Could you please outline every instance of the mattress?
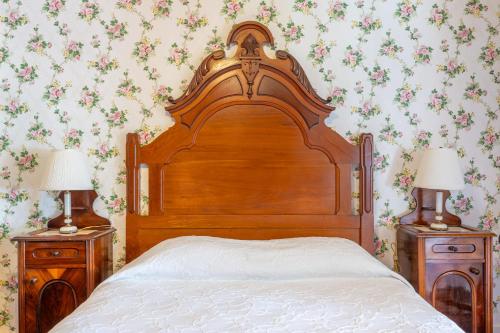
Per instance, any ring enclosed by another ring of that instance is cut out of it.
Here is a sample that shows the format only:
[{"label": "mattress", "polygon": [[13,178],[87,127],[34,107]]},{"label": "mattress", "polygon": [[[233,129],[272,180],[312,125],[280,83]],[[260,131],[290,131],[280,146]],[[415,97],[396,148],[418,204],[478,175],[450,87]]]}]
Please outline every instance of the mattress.
[{"label": "mattress", "polygon": [[263,241],[245,241],[204,237],[181,237],[161,243],[132,262],[100,285],[88,299],[70,315],[53,328],[52,332],[307,332],[463,332],[459,327],[424,301],[403,278],[390,270],[356,244],[345,239],[313,237]]}]

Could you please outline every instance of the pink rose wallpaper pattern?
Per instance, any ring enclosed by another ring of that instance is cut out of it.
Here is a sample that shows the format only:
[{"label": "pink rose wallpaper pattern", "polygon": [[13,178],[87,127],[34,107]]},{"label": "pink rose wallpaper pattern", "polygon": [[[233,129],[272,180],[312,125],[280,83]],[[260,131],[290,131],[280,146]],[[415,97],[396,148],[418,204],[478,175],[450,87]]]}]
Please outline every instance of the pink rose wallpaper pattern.
[{"label": "pink rose wallpaper pattern", "polygon": [[[173,123],[163,108],[170,96],[179,96],[203,58],[212,51],[229,47],[223,43],[233,24],[246,20],[256,20],[268,26],[275,36],[276,48],[289,50],[303,65],[313,85],[323,97],[331,96],[336,110],[329,116],[327,124],[350,140],[355,142],[360,132],[373,132],[376,141],[375,202],[377,257],[392,268],[395,245],[395,225],[412,203],[410,194],[420,153],[427,147],[449,146],[458,149],[466,186],[464,190],[454,192],[447,204],[450,211],[461,216],[463,223],[499,233],[500,205],[500,121],[500,6],[497,0],[352,0],[289,0],[209,0],[51,0],[32,1],[1,0],[0,5],[0,120],[0,331],[15,331],[17,324],[17,294],[16,249],[9,239],[16,234],[42,227],[62,206],[55,200],[56,194],[37,190],[44,161],[51,149],[67,147],[79,148],[87,154],[93,173],[93,183],[99,195],[95,209],[118,229],[115,240],[115,267],[124,263],[125,199],[125,136],[129,131],[138,133],[143,143],[149,142]],[[494,240],[495,281],[500,283],[500,244]],[[494,291],[494,302],[500,301],[499,285]],[[500,316],[495,313],[495,324],[500,326]]]}]

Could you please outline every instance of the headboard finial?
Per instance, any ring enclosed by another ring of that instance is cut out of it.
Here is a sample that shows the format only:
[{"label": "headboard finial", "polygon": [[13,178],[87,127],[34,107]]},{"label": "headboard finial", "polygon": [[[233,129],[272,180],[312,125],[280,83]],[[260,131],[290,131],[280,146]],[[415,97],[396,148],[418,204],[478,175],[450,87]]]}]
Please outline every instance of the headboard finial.
[{"label": "headboard finial", "polygon": [[268,28],[262,24],[252,21],[246,21],[234,26],[228,36],[227,43],[228,46],[236,43],[240,49],[236,53],[237,56],[246,57],[255,57],[257,58],[262,56],[264,52],[259,52],[263,46],[267,44],[274,47],[274,38]]}]

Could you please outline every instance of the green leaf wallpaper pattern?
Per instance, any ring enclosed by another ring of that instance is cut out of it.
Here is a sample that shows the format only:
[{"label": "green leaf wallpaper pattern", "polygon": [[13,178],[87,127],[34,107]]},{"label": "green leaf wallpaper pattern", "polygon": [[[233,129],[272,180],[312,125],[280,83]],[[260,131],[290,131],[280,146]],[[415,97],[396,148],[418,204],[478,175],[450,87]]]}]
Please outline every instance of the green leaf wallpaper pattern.
[{"label": "green leaf wallpaper pattern", "polygon": [[[0,331],[15,330],[17,325],[16,295],[17,291],[16,250],[9,238],[18,233],[42,227],[61,208],[54,194],[37,190],[43,160],[53,148],[76,147],[87,153],[93,169],[93,183],[99,195],[95,209],[109,218],[118,230],[115,240],[115,267],[124,263],[125,197],[124,147],[126,132],[138,132],[142,143],[148,143],[173,123],[163,109],[170,96],[180,96],[202,59],[211,52],[226,47],[225,38],[233,24],[246,20],[256,20],[268,26],[275,36],[277,49],[287,49],[300,61],[320,96],[332,96],[332,104],[337,108],[327,120],[327,124],[354,143],[360,132],[371,131],[376,139],[375,202],[377,257],[392,267],[395,230],[399,216],[411,207],[410,193],[420,152],[427,147],[449,146],[458,148],[467,188],[453,194],[447,208],[461,217],[464,223],[499,233],[500,143],[500,6],[497,0],[344,0],[250,0],[49,0],[33,1],[0,0],[0,296]],[[494,240],[495,281],[500,282],[500,244]],[[500,286],[494,292],[494,301],[500,300]],[[497,314],[494,322],[500,325],[500,318]]]}]

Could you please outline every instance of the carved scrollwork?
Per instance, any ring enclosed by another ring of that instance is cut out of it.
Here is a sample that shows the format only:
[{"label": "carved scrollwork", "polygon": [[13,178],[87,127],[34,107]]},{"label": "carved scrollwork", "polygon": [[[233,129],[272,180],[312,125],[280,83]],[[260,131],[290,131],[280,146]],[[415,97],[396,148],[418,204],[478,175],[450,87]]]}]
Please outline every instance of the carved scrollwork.
[{"label": "carved scrollwork", "polygon": [[182,96],[181,95],[178,99],[174,99],[170,96],[168,97],[168,101],[173,104],[185,97],[189,95],[194,91],[195,91],[198,86],[203,80],[205,76],[209,73],[210,69],[210,65],[212,61],[217,60],[223,59],[225,56],[225,52],[222,50],[217,50],[212,53],[206,58],[205,58],[196,71],[188,87]]},{"label": "carved scrollwork", "polygon": [[197,69],[185,92],[178,98],[169,97],[168,100],[172,105],[166,107],[167,111],[174,112],[184,103],[193,98],[206,82],[210,81],[212,77],[216,77],[225,73],[230,70],[240,70],[247,82],[246,94],[250,99],[254,94],[255,86],[259,85],[259,73],[270,68],[287,76],[291,80],[296,82],[296,86],[306,93],[309,101],[324,112],[330,112],[334,108],[325,104],[331,103],[332,97],[324,99],[318,95],[312,86],[299,62],[287,52],[280,50],[276,51],[276,59],[269,58],[262,48],[266,45],[274,46],[273,36],[267,27],[260,23],[247,21],[234,26],[228,36],[227,42],[228,46],[236,44],[237,49],[233,57],[227,59],[224,50],[215,51],[204,60]]},{"label": "carved scrollwork", "polygon": [[276,58],[283,60],[289,60],[291,64],[291,69],[292,73],[296,76],[299,82],[308,92],[312,94],[321,101],[326,104],[332,101],[331,97],[324,99],[318,95],[312,86],[299,62],[292,55],[287,52],[283,50],[276,50]]}]

